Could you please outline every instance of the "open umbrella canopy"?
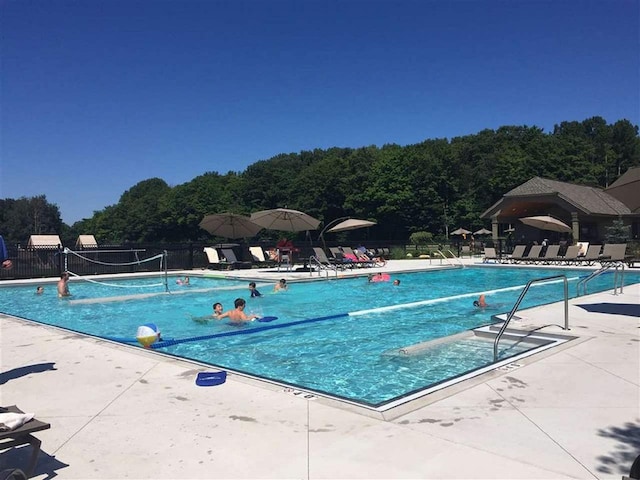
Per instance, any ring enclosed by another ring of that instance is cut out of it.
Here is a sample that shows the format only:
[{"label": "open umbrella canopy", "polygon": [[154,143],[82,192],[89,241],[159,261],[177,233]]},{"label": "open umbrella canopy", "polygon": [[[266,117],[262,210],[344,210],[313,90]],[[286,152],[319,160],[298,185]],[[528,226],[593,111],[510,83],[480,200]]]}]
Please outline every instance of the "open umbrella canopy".
[{"label": "open umbrella canopy", "polygon": [[493,233],[489,230],[485,228],[478,230],[472,234],[476,235],[489,235]]},{"label": "open umbrella canopy", "polygon": [[253,213],[250,218],[252,222],[266,229],[293,232],[309,230],[316,230],[320,223],[320,221],[303,212],[295,210],[282,208],[266,210]]},{"label": "open umbrella canopy", "polygon": [[467,235],[473,233],[463,228],[458,228],[458,229],[450,233],[450,235]]},{"label": "open umbrella canopy", "polygon": [[518,220],[527,225],[532,226],[539,229],[558,232],[563,233],[568,233],[572,232],[572,228],[563,222],[555,218],[548,215],[540,216],[525,217]]},{"label": "open umbrella canopy", "polygon": [[233,239],[247,237],[251,237],[257,234],[263,227],[254,223],[247,217],[228,212],[226,213],[206,215],[199,224],[199,226],[213,235]]},{"label": "open umbrella canopy", "polygon": [[348,219],[339,223],[326,231],[329,232],[337,232],[351,230],[368,227],[376,225],[376,222],[369,221],[365,220],[355,219]]}]

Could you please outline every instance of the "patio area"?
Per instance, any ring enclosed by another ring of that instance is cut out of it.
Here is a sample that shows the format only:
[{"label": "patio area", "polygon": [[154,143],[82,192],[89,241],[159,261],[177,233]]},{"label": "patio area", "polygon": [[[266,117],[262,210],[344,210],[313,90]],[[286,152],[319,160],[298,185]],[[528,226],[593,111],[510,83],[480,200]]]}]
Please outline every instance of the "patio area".
[{"label": "patio area", "polygon": [[[520,360],[476,380],[439,392],[414,411],[389,420],[360,413],[329,400],[230,373],[225,384],[214,387],[195,386],[196,372],[212,368],[170,357],[0,315],[2,405],[16,405],[52,426],[36,435],[43,443],[34,478],[107,479],[121,478],[160,479],[230,478],[273,479],[288,478],[321,479],[479,478],[532,479],[585,478],[620,479],[640,452],[640,318],[635,315],[640,304],[640,285],[630,285],[618,296],[609,291],[570,300],[570,334],[579,337],[559,348]],[[543,331],[562,334],[563,305],[554,304],[521,311],[513,328],[532,328],[554,324]],[[27,464],[30,451],[25,447],[1,453],[0,470]],[[390,261],[384,272],[425,268],[426,261]],[[264,278],[310,279],[309,273],[268,272]],[[613,304],[608,313],[589,312],[579,304]],[[256,271],[232,271],[238,275],[255,275]],[[614,305],[636,305],[632,308],[618,309]]]}]

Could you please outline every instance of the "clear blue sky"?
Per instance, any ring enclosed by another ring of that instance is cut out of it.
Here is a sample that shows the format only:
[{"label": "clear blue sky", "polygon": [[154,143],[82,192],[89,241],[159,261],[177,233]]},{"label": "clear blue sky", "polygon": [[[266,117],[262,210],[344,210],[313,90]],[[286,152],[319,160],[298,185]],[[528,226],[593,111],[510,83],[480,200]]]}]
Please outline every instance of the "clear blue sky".
[{"label": "clear blue sky", "polygon": [[283,153],[319,148],[418,143],[428,138],[451,138],[505,125],[537,125],[549,133],[557,123],[602,115],[610,124],[623,118],[640,125],[639,77],[640,61],[639,2],[635,0],[584,1],[554,0],[457,1],[311,0],[0,0],[2,44],[0,199],[44,194],[60,208],[64,222],[71,224],[117,202],[122,193],[144,179],[159,177],[174,187],[208,171],[243,171],[249,164]]}]

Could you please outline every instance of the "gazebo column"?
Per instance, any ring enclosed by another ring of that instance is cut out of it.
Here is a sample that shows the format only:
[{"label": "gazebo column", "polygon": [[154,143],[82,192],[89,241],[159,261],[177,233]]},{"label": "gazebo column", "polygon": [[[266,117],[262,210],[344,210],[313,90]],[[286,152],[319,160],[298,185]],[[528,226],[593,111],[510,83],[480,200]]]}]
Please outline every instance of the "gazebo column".
[{"label": "gazebo column", "polygon": [[580,240],[580,230],[579,226],[578,213],[576,212],[571,212],[572,229],[572,233],[574,242],[576,242]]},{"label": "gazebo column", "polygon": [[491,217],[492,225],[492,238],[495,243],[498,239],[499,235],[498,220],[498,216],[497,214]]}]

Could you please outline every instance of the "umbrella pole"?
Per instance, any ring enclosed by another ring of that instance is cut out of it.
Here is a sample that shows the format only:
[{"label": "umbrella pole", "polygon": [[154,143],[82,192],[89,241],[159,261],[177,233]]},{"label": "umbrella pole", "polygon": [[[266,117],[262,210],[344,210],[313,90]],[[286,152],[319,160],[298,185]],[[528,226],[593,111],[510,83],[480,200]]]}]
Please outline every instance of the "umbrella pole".
[{"label": "umbrella pole", "polygon": [[326,244],[323,236],[326,230],[331,227],[344,220],[350,219],[352,217],[347,216],[346,217],[342,217],[335,219],[327,224],[325,226],[321,231],[319,236],[319,240],[322,240],[323,248],[324,251],[326,251]]}]

